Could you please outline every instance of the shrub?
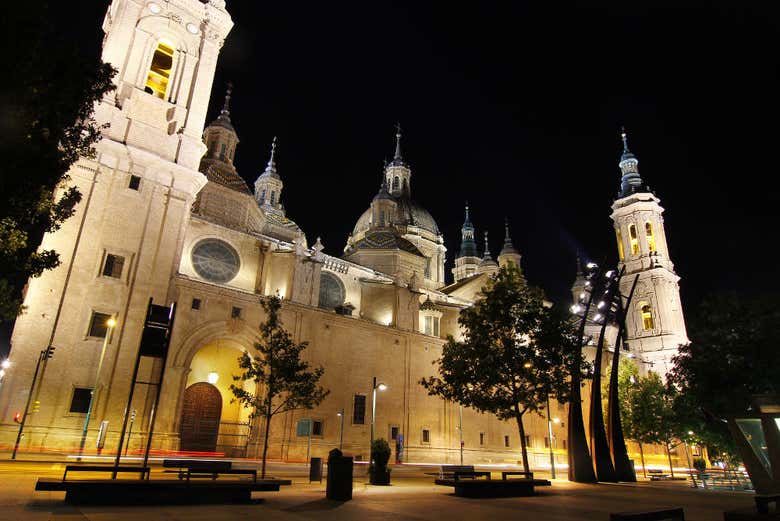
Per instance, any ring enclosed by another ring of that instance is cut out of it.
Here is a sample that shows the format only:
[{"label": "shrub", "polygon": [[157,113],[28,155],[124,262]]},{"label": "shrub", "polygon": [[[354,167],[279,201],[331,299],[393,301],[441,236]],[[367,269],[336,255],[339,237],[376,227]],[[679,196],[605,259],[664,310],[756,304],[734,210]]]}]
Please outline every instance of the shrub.
[{"label": "shrub", "polygon": [[705,471],[707,467],[707,463],[705,459],[703,458],[694,458],[693,462],[693,466],[697,471],[701,472]]},{"label": "shrub", "polygon": [[377,439],[372,442],[371,451],[371,458],[376,466],[379,468],[383,468],[387,466],[389,460],[391,455],[391,450],[388,442],[384,439]]}]

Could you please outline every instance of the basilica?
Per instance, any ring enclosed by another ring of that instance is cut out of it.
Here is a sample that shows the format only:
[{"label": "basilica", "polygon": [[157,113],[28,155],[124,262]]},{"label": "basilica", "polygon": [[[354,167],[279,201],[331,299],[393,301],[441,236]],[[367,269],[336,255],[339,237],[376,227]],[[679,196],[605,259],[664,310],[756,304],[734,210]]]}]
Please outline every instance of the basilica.
[{"label": "basilica", "polygon": [[[466,206],[459,250],[448,278],[444,238],[435,219],[414,196],[413,166],[404,159],[402,131],[396,130],[395,151],[366,210],[358,216],[340,255],[328,254],[318,237],[311,240],[284,208],[285,197],[304,187],[285,182],[284,165],[276,156],[277,140],[270,144],[267,165],[250,188],[233,166],[239,140],[230,111],[230,89],[220,112],[208,125],[207,111],[220,50],[234,23],[222,0],[112,0],[104,20],[103,60],[117,68],[116,89],[94,108],[98,124],[108,123],[94,157],[81,158],[70,172],[70,182],[84,195],[75,214],[59,230],[45,236],[43,247],[59,251],[63,265],[29,281],[25,297],[26,312],[15,322],[10,359],[13,367],[0,390],[0,443],[12,446],[19,430],[13,416],[38,403],[27,420],[20,450],[77,449],[88,410],[87,448],[93,451],[101,428],[105,451],[116,452],[123,423],[131,417],[131,434],[122,442],[130,452],[145,447],[151,416],[156,415],[152,449],[256,457],[264,426],[232,400],[231,387],[241,353],[252,352],[264,314],[259,303],[264,296],[277,295],[283,299],[282,321],[296,341],[307,341],[306,360],[325,369],[321,384],[331,392],[318,408],[282,414],[271,424],[269,458],[291,462],[324,455],[338,444],[359,460],[368,458],[370,431],[390,441],[396,460],[406,462],[458,462],[462,449],[465,463],[516,463],[521,448],[516,426],[428,395],[418,381],[433,374],[447,335],[459,338],[458,312],[473,303],[493,273],[506,264],[521,267],[521,255],[513,245],[509,223],[505,224],[503,247],[493,259],[485,237],[477,236]],[[619,165],[620,190],[611,214],[620,265],[639,280],[627,323],[629,352],[643,369],[666,373],[678,346],[687,342],[678,281],[668,250],[659,198],[646,187],[625,137]],[[161,382],[159,404],[152,385],[137,385],[129,408],[127,403],[149,300],[162,305],[177,304],[166,362],[146,361],[139,366],[137,382]],[[526,428],[532,466],[549,465],[551,451],[562,466],[566,461],[565,407],[554,402],[549,419],[529,417]],[[41,360],[39,352],[52,345],[54,355]],[[572,289],[576,296],[583,289],[580,276]]]}]

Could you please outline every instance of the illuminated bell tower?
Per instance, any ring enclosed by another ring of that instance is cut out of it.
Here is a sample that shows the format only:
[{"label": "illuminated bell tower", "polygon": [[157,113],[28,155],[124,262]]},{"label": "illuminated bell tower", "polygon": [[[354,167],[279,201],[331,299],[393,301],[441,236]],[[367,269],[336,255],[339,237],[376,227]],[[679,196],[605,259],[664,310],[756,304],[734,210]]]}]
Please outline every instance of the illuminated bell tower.
[{"label": "illuminated bell tower", "polygon": [[627,134],[622,132],[623,151],[619,164],[621,172],[621,188],[612,206],[612,218],[616,235],[620,267],[625,266],[625,274],[621,282],[621,292],[627,296],[637,274],[639,276],[632,302],[627,314],[626,329],[629,348],[646,364],[640,364],[641,369],[654,371],[664,376],[672,367],[671,359],[677,354],[679,346],[688,342],[678,284],[680,277],[676,274],[670,257],[665,233],[663,215],[664,209],[660,204],[660,200],[645,184],[638,172],[638,160],[628,147]]},{"label": "illuminated bell tower", "polygon": [[476,274],[481,260],[479,255],[475,238],[475,230],[473,225],[470,220],[468,203],[466,203],[465,212],[465,219],[461,231],[461,241],[459,253],[455,260],[455,265],[452,271],[455,282],[462,280]]},{"label": "illuminated bell tower", "polygon": [[[85,421],[84,396],[96,396],[88,436],[92,441],[102,420],[110,423],[105,450],[112,450],[122,418],[148,303],[168,304],[177,299],[177,290],[172,283],[182,256],[182,240],[196,196],[208,180],[198,169],[207,147],[202,140],[217,60],[224,40],[234,24],[222,0],[112,0],[103,21],[102,60],[117,69],[113,81],[116,88],[95,105],[94,119],[103,132],[92,156],[81,157],[68,172],[69,182],[83,195],[73,214],[58,230],[44,236],[41,249],[55,249],[60,257],[60,266],[28,281],[24,304],[27,310],[15,321],[10,356],[14,371],[5,378],[0,399],[0,444],[14,443],[19,427],[10,421],[14,413],[25,409],[33,374],[38,374],[33,400],[40,402],[39,410],[28,418],[21,449],[38,447],[41,443],[71,449],[78,440]],[[160,410],[156,447],[177,448],[178,435],[170,425],[174,411]],[[145,389],[137,390],[139,430],[146,429],[151,405]],[[57,353],[35,370],[40,351],[50,345]],[[109,332],[106,319],[113,318],[116,324]]]}]

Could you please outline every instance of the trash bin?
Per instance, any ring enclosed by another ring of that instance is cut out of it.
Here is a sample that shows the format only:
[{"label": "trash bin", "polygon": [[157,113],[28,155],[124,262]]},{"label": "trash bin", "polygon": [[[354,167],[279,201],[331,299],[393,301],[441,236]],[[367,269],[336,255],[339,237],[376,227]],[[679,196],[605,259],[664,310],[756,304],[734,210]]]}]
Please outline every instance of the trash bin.
[{"label": "trash bin", "polygon": [[353,464],[353,458],[346,456],[338,449],[334,449],[329,452],[326,491],[326,498],[341,501],[352,500]]},{"label": "trash bin", "polygon": [[318,457],[312,457],[310,461],[310,469],[309,478],[310,482],[315,481],[322,482],[323,467],[323,463],[322,458]]}]

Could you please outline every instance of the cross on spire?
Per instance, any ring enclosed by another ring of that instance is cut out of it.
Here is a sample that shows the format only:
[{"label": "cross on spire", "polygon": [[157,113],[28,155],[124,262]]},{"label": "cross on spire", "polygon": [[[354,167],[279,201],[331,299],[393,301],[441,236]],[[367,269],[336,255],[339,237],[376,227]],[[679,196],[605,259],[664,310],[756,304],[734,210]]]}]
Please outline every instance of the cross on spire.
[{"label": "cross on spire", "polygon": [[396,131],[396,147],[395,151],[394,160],[402,160],[400,143],[402,135],[402,131],[400,123],[396,123],[395,127]]},{"label": "cross on spire", "polygon": [[227,88],[223,107],[221,111],[221,115],[229,116],[230,112],[230,103],[232,92],[234,86],[232,82],[227,82]]},{"label": "cross on spire", "polygon": [[621,136],[623,144],[624,149],[624,153],[629,153],[628,143],[628,139],[626,130],[624,126],[621,126]]}]

